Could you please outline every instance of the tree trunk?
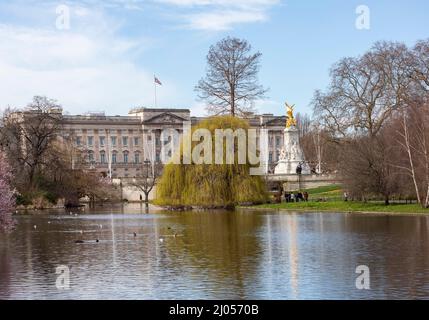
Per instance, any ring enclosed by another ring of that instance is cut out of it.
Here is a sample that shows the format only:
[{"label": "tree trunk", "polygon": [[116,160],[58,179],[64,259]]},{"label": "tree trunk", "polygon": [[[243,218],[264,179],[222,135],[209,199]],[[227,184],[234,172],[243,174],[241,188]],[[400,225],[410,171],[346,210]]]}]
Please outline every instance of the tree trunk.
[{"label": "tree trunk", "polygon": [[427,187],[426,194],[425,202],[420,204],[425,208],[429,208],[429,154],[427,146],[426,132],[425,121],[427,121],[427,118],[423,120],[423,127],[421,130],[423,146],[423,151],[425,162],[425,182]]},{"label": "tree trunk", "polygon": [[231,116],[235,117],[235,89],[233,85],[230,85],[230,91],[231,89],[230,95],[230,99],[231,99],[230,103],[231,111]]},{"label": "tree trunk", "polygon": [[425,201],[424,208],[429,208],[429,183],[428,185],[427,191],[426,193],[426,197]]},{"label": "tree trunk", "polygon": [[404,136],[406,149],[410,165],[410,168],[413,181],[417,198],[418,204],[422,204],[420,196],[420,193],[416,177],[415,169],[411,151],[410,139],[406,120],[404,113],[403,118],[403,122]]},{"label": "tree trunk", "polygon": [[145,206],[148,207],[149,203],[149,192],[145,192]]},{"label": "tree trunk", "polygon": [[317,173],[320,174],[322,173],[321,166],[322,159],[322,155],[320,141],[320,133],[318,130],[317,139],[317,154],[318,164]]},{"label": "tree trunk", "polygon": [[34,181],[35,171],[35,167],[33,166],[30,167],[29,176],[29,184],[30,190],[34,190],[35,188]]}]

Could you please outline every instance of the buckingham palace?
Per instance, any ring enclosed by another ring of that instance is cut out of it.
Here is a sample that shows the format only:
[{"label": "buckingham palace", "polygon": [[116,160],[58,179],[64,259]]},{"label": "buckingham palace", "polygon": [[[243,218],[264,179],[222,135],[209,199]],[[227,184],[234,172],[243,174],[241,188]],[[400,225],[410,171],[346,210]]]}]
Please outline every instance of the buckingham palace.
[{"label": "buckingham palace", "polygon": [[[183,124],[186,122],[194,125],[207,118],[191,116],[190,109],[158,108],[136,108],[129,111],[128,116],[109,116],[99,112],[94,112],[81,115],[62,115],[64,135],[72,135],[77,147],[84,151],[88,168],[94,169],[103,174],[112,178],[130,178],[138,175],[144,161],[147,157],[144,146],[148,141],[154,144],[154,161],[159,162],[161,158],[161,134],[164,129],[175,129],[179,134],[183,132]],[[271,114],[262,114],[260,115],[253,115],[247,119],[251,128],[258,132],[262,129],[267,129],[268,135],[268,160],[267,171],[271,171],[279,159],[280,151],[283,144],[283,132],[286,118],[282,116],[275,116]]]}]

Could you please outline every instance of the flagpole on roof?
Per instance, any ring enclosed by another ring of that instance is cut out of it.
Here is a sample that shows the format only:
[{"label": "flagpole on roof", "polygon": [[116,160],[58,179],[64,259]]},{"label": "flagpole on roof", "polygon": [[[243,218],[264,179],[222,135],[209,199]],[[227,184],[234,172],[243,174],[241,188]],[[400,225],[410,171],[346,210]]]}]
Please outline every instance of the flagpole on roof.
[{"label": "flagpole on roof", "polygon": [[155,108],[157,108],[157,99],[156,84],[157,86],[156,81],[156,77],[154,74],[154,96],[155,104]]}]

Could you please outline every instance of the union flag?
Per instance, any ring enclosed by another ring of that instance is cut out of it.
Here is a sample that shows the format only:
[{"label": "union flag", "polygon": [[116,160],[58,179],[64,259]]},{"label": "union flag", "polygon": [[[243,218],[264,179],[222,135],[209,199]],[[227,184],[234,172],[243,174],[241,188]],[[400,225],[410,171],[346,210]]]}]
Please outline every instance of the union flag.
[{"label": "union flag", "polygon": [[154,77],[154,82],[159,85],[163,85],[162,84],[159,79],[155,76]]}]

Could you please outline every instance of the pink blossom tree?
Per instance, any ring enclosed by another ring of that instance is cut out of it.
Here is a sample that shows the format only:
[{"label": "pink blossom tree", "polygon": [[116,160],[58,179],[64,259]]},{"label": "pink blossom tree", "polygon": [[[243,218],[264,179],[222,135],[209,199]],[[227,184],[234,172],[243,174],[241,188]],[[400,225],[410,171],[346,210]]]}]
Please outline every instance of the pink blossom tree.
[{"label": "pink blossom tree", "polygon": [[14,225],[12,217],[12,211],[14,207],[15,203],[14,195],[10,183],[12,176],[11,169],[3,153],[0,152],[0,230],[10,230]]}]

